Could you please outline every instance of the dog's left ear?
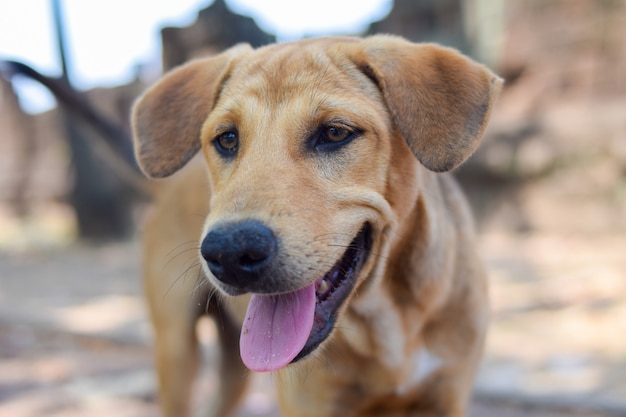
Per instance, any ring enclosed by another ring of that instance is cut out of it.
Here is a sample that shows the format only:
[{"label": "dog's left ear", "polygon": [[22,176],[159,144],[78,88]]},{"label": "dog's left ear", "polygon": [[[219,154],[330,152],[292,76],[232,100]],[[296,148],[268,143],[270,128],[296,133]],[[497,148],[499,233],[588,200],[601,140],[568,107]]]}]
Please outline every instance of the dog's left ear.
[{"label": "dog's left ear", "polygon": [[182,168],[200,149],[200,136],[201,126],[212,110],[217,99],[222,85],[227,79],[232,66],[237,59],[251,51],[251,47],[245,43],[234,47],[216,56],[192,61],[171,71],[141,96],[134,105],[131,118],[132,123],[136,157],[141,169],[150,178],[160,178],[167,177]]},{"label": "dog's left ear", "polygon": [[381,35],[367,38],[362,42],[345,44],[340,47],[349,49],[348,55],[359,68],[378,85],[395,124],[420,162],[429,169],[438,172],[448,171],[458,166],[470,156],[478,145],[486,126],[493,104],[502,84],[502,80],[488,69],[455,51],[432,44],[415,44],[398,37]]}]

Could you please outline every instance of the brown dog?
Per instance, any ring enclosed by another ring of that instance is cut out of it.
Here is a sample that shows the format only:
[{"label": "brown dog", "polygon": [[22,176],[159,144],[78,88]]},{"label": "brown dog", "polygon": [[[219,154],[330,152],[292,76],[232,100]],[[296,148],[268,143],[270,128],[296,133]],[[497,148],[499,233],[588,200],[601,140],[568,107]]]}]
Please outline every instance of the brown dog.
[{"label": "brown dog", "polygon": [[[454,51],[434,45],[411,43],[391,35],[366,38],[324,38],[274,45],[254,50],[247,46],[237,46],[216,57],[195,61],[171,72],[139,99],[133,113],[137,158],[149,177],[167,177],[183,167],[200,150],[209,170],[195,160],[165,187],[145,231],[145,285],[155,331],[161,401],[166,417],[187,416],[191,385],[197,364],[194,323],[205,311],[217,317],[222,355],[220,404],[215,406],[214,416],[225,416],[234,409],[245,387],[247,368],[257,371],[275,371],[281,412],[284,417],[463,416],[488,325],[485,274],[476,253],[471,217],[463,195],[448,172],[463,162],[477,147],[502,81],[489,70]],[[190,267],[179,256],[169,261],[177,244],[200,241],[201,284],[180,274]],[[206,298],[216,290],[219,296]]]}]

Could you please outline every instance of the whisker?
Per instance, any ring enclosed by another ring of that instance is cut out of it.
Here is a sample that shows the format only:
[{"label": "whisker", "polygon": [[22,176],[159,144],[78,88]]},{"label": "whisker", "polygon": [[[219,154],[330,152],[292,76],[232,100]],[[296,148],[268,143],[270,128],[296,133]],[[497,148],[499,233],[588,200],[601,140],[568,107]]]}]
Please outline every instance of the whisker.
[{"label": "whisker", "polygon": [[[198,276],[196,277],[197,281],[196,284],[192,290],[192,294],[195,294],[199,292],[203,287],[207,287],[210,284],[203,272],[202,268],[199,268],[198,272]],[[197,264],[200,265],[199,261]]]},{"label": "whisker", "polygon": [[177,245],[169,251],[166,255],[166,257],[169,257],[171,254],[179,249],[184,246],[192,243],[197,244],[197,241],[189,240],[188,240]]},{"label": "whisker", "polygon": [[[212,301],[215,299],[215,304],[219,311],[221,304],[217,299],[218,299],[220,295],[216,288],[212,286],[211,285],[207,298],[204,309],[204,314],[208,314],[209,310],[209,307]],[[223,327],[224,326],[223,319],[223,315],[220,311],[220,314],[217,315],[222,322],[219,324]]]},{"label": "whisker", "polygon": [[186,262],[187,263],[192,262],[192,264],[184,269],[171,284],[168,289],[163,296],[164,298],[168,296],[170,292],[177,283],[182,279],[184,279],[191,270],[200,266],[200,262],[196,260],[191,259]]},{"label": "whisker", "polygon": [[199,246],[197,246],[197,242],[193,242],[195,245],[191,247],[184,249],[180,249],[186,245],[191,245],[192,241],[189,241],[179,245],[175,248],[170,251],[166,256],[167,261],[163,264],[162,269],[166,268],[174,261],[180,256],[191,251],[199,251]]}]

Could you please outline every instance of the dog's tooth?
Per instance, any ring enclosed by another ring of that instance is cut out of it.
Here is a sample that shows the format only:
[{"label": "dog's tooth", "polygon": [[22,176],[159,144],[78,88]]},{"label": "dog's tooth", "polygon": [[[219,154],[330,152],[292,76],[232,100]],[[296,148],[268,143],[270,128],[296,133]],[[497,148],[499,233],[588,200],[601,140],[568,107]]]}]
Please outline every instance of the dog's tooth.
[{"label": "dog's tooth", "polygon": [[329,282],[325,279],[324,279],[320,281],[317,286],[317,292],[321,294],[322,293],[326,292],[329,288],[330,286]]}]

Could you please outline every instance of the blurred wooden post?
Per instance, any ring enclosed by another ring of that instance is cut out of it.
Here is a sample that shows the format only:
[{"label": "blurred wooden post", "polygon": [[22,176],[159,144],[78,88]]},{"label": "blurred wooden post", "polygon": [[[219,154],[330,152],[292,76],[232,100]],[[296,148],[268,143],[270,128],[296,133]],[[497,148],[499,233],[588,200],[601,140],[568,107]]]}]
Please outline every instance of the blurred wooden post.
[{"label": "blurred wooden post", "polygon": [[466,0],[461,3],[466,36],[471,47],[471,52],[474,58],[488,65],[493,69],[497,69],[501,58],[501,50],[504,38],[505,0]]},{"label": "blurred wooden post", "polygon": [[[80,237],[94,240],[115,239],[126,237],[132,231],[131,210],[132,202],[127,200],[125,194],[121,191],[120,183],[110,170],[96,154],[73,114],[59,105],[64,122],[68,144],[71,155],[71,168],[73,172],[73,182],[70,194],[70,201],[75,211],[77,220]],[[62,70],[61,80],[71,89],[70,75],[67,60],[66,42],[62,15],[61,0],[50,0],[53,12],[57,44]]]}]

